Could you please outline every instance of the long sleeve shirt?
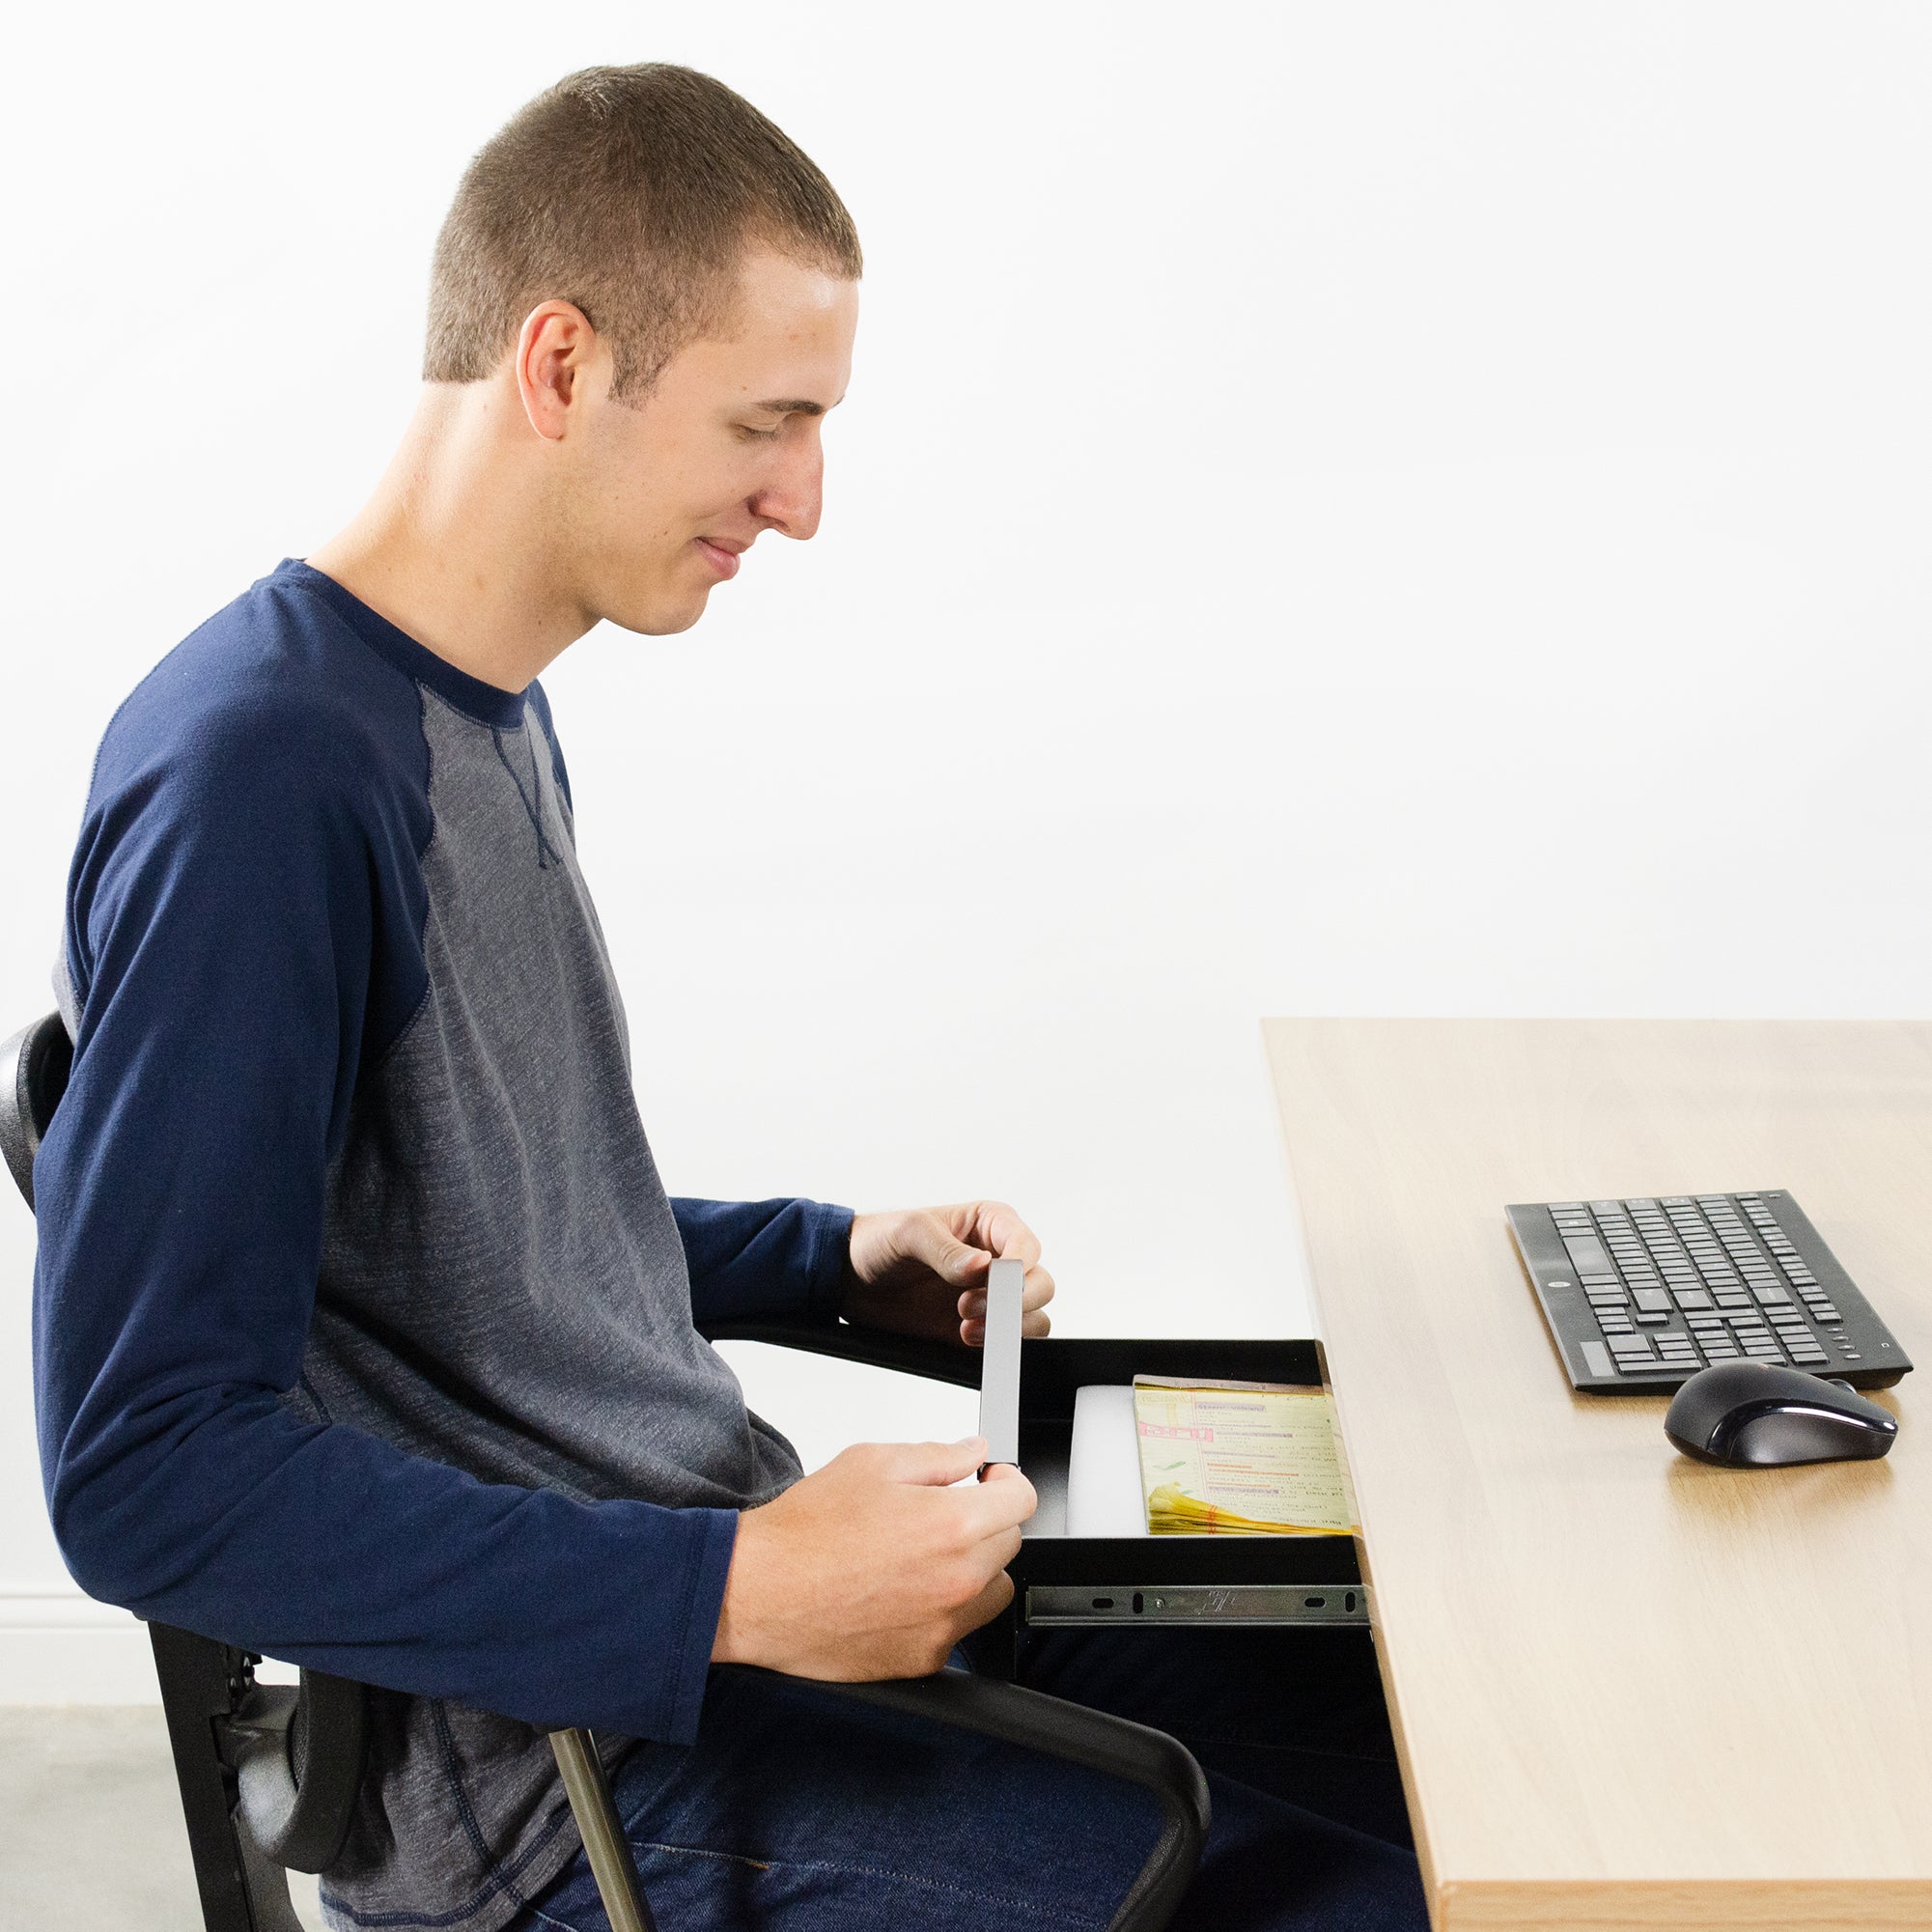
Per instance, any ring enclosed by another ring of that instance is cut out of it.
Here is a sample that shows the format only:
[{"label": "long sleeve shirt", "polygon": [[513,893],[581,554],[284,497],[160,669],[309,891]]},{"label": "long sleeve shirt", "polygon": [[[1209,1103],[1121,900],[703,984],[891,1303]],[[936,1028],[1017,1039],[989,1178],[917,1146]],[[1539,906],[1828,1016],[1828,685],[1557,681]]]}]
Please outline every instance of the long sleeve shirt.
[{"label": "long sleeve shirt", "polygon": [[70,1082],[37,1161],[36,1369],[43,1475],[59,1544],[83,1588],[149,1617],[387,1689],[374,1764],[346,1857],[324,1885],[336,1922],[492,1932],[575,1848],[542,1732],[564,1722],[678,1742],[693,1735],[740,1509],[772,1497],[799,1472],[789,1443],[752,1414],[693,1315],[836,1311],[851,1215],[800,1200],[731,1204],[667,1200],[636,1108],[620,993],[576,856],[569,779],[541,687],[512,694],[464,675],[306,565],[286,562],[170,654],[123,706],[103,739],[71,873],[57,991],[75,1050]]}]

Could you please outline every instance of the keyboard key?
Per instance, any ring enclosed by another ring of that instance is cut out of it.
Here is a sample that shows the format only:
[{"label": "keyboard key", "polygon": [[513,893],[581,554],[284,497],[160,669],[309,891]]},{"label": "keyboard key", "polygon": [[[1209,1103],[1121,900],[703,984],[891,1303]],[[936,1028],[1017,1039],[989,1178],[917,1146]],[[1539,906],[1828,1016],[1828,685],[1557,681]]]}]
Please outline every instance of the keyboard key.
[{"label": "keyboard key", "polygon": [[1611,1274],[1613,1271],[1610,1255],[1601,1241],[1592,1236],[1573,1236],[1565,1234],[1562,1238],[1564,1246],[1574,1268],[1582,1274]]}]

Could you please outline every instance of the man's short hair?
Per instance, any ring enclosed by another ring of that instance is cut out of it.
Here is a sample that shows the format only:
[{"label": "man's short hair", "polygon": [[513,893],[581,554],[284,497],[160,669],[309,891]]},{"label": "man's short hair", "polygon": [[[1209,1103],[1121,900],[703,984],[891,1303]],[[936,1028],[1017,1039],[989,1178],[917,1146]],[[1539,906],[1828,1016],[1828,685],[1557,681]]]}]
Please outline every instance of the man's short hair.
[{"label": "man's short hair", "polygon": [[490,376],[512,346],[530,311],[546,299],[570,300],[612,346],[616,396],[640,396],[682,347],[728,325],[744,251],[760,244],[843,278],[857,279],[863,263],[853,219],[822,171],[770,121],[720,81],[678,65],[590,68],[568,76],[523,107],[472,159],[440,232],[434,256],[424,380],[465,383]]}]

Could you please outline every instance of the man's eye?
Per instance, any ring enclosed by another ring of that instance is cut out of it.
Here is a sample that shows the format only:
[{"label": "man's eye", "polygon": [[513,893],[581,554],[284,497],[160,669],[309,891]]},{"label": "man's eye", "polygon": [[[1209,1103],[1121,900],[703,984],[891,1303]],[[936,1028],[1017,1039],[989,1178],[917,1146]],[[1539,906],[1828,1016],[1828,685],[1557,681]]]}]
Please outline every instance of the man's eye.
[{"label": "man's eye", "polygon": [[779,433],[777,429],[760,429],[753,426],[741,424],[737,426],[741,434],[750,439],[759,440],[775,440]]}]

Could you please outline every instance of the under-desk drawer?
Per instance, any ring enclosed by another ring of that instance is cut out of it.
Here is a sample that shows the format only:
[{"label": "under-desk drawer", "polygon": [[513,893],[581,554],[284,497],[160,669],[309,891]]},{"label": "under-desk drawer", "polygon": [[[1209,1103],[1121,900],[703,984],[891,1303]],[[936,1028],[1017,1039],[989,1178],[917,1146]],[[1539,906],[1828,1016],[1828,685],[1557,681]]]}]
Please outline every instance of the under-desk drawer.
[{"label": "under-desk drawer", "polygon": [[1072,1536],[1067,1533],[1067,1480],[1076,1393],[1083,1386],[1131,1384],[1136,1374],[1198,1377],[1321,1386],[1325,1380],[1318,1346],[1312,1341],[1048,1338],[1022,1344],[1020,1390],[1021,1465],[1037,1491],[1040,1504],[1012,1564],[1016,1621],[1033,1627],[1214,1624],[1309,1625],[1366,1624],[1371,1614],[1355,1538],[1348,1536],[1188,1534],[1117,1537]]}]

